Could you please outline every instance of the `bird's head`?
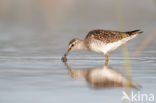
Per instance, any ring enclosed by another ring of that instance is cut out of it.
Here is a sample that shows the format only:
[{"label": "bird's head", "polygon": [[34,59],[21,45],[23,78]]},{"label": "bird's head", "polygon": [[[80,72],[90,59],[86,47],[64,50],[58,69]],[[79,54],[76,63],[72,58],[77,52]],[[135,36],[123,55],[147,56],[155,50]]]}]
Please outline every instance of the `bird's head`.
[{"label": "bird's head", "polygon": [[69,52],[83,48],[82,47],[81,48],[82,44],[83,41],[79,39],[75,38],[71,40],[68,45],[68,50],[65,55],[67,56]]},{"label": "bird's head", "polygon": [[[75,38],[71,40],[68,45],[68,49],[66,53],[64,55],[63,59],[67,59],[66,58],[66,56],[72,51],[82,49],[84,48],[84,44],[83,40],[82,40]],[[66,61],[67,60],[65,60],[65,61]]]}]

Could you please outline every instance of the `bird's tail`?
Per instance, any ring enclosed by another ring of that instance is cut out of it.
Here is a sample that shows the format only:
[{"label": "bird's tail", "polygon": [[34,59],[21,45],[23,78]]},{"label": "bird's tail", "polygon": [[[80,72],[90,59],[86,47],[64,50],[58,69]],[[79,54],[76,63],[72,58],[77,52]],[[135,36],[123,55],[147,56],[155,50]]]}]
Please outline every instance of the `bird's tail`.
[{"label": "bird's tail", "polygon": [[139,30],[134,30],[132,31],[127,31],[126,34],[130,35],[128,36],[139,34],[143,33],[143,31]]}]

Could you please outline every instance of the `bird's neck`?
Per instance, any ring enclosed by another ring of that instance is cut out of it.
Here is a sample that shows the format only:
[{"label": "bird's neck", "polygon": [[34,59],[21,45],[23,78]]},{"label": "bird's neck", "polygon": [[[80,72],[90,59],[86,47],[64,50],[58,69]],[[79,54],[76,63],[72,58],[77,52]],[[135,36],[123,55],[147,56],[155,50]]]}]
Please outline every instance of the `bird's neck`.
[{"label": "bird's neck", "polygon": [[84,41],[85,40],[81,40],[81,42],[79,44],[79,49],[82,50],[88,50],[86,45]]}]

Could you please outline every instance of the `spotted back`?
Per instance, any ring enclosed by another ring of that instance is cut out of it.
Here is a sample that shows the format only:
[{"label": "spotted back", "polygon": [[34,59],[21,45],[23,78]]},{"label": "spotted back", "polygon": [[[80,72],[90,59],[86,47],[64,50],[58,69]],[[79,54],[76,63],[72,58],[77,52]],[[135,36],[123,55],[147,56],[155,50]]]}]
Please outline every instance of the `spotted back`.
[{"label": "spotted back", "polygon": [[101,41],[105,43],[110,43],[118,41],[124,38],[128,37],[132,35],[134,35],[138,33],[143,33],[138,31],[138,30],[126,32],[114,31],[110,30],[106,30],[98,29],[99,30],[94,30],[89,32],[85,39],[92,39],[93,38]]}]

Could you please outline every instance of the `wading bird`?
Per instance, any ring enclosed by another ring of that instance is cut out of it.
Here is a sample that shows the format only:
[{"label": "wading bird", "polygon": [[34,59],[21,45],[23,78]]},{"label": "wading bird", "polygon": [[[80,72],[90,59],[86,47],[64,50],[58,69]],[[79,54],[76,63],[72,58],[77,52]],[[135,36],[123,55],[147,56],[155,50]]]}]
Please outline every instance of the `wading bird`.
[{"label": "wading bird", "polygon": [[129,40],[130,40],[139,34],[143,33],[141,32],[143,31],[137,30],[130,31],[124,32],[108,30],[104,30],[98,29],[100,30],[93,30],[88,33],[84,40],[82,40],[75,38],[70,41],[68,50],[67,51],[64,55],[62,59],[64,63],[65,61],[66,63],[67,59],[66,57],[69,53],[70,52],[76,50],[86,50],[93,51],[99,53],[103,53],[105,56],[106,60],[106,64],[108,64],[108,53],[116,49],[120,46],[125,43]]}]

